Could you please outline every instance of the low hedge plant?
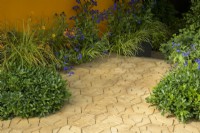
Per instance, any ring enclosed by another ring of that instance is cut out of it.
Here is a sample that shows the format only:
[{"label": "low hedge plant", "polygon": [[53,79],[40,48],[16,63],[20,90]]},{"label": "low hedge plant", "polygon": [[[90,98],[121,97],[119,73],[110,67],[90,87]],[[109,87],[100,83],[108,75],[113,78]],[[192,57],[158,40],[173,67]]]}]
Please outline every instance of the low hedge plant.
[{"label": "low hedge plant", "polygon": [[4,70],[0,72],[0,119],[6,119],[16,117],[16,116],[25,118],[32,117],[40,117],[48,115],[57,111],[62,107],[65,101],[69,99],[70,95],[69,91],[66,88],[66,83],[56,71],[54,70],[41,67],[35,67],[33,68],[15,69],[8,71]]},{"label": "low hedge plant", "polygon": [[185,122],[188,120],[193,119],[200,120],[200,69],[200,62],[194,63],[190,62],[186,65],[179,66],[172,71],[164,78],[161,81],[153,90],[151,96],[147,98],[147,102],[148,102],[157,107],[162,113],[163,114],[167,113],[170,114],[175,115],[180,121]]}]

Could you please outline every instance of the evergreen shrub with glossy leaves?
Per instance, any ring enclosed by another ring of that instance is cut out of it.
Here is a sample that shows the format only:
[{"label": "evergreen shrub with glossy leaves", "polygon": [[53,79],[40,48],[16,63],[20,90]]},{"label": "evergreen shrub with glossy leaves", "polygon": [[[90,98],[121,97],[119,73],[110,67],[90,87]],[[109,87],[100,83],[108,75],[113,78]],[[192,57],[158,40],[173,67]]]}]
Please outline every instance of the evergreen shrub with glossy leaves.
[{"label": "evergreen shrub with glossy leaves", "polygon": [[68,100],[71,94],[69,92],[66,88],[66,83],[57,72],[51,69],[44,68],[40,67],[36,67],[29,69],[14,69],[10,71],[1,71],[0,74],[0,119],[6,119],[16,117],[22,117],[26,118],[33,117],[41,117],[55,112],[62,108],[66,100]]},{"label": "evergreen shrub with glossy leaves", "polygon": [[147,98],[147,102],[148,102],[155,106],[160,110],[161,110],[162,114],[168,113],[176,116],[180,121],[184,122],[188,120],[193,119],[200,120],[200,64],[196,63],[189,62],[187,66],[181,66],[177,68],[171,72],[163,79],[161,81],[154,89],[150,97]]}]

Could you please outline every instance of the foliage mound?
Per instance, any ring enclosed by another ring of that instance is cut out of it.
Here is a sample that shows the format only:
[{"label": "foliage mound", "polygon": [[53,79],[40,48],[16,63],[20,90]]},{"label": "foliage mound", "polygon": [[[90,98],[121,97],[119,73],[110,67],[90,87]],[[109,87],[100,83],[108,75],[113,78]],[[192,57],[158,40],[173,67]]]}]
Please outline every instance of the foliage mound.
[{"label": "foliage mound", "polygon": [[159,110],[161,110],[162,114],[168,113],[176,116],[180,121],[184,122],[190,119],[193,119],[200,120],[200,70],[197,69],[197,64],[195,64],[189,63],[188,66],[182,66],[169,73],[165,78],[161,80],[161,81],[154,89],[150,97],[147,98],[147,102],[151,103],[151,104],[156,106]]},{"label": "foliage mound", "polygon": [[195,119],[200,120],[200,52],[199,54],[200,46],[200,27],[198,18],[200,14],[199,13],[200,1],[198,0],[197,1],[193,1],[192,6],[190,12],[185,15],[186,27],[183,29],[179,30],[179,34],[175,34],[171,40],[161,46],[161,50],[172,63],[174,63],[174,68],[154,89],[151,95],[146,101],[156,106],[163,114],[168,113],[175,115],[180,121],[184,122],[191,119]]},{"label": "foliage mound", "polygon": [[8,71],[1,71],[0,74],[0,119],[6,119],[18,116],[27,118],[30,117],[37,117],[35,116],[41,117],[55,112],[59,110],[64,104],[65,100],[69,99],[70,94],[66,88],[66,83],[56,71],[54,70],[41,67],[33,67],[35,68],[21,69],[15,69]]}]

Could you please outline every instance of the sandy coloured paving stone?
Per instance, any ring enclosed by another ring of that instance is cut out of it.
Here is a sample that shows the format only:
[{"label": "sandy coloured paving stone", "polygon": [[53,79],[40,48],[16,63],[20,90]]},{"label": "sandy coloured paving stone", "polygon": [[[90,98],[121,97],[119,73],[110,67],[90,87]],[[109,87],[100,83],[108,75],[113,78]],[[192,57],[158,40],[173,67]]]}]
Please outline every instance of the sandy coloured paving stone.
[{"label": "sandy coloured paving stone", "polygon": [[15,118],[11,120],[0,121],[0,133],[20,132],[27,133],[70,133],[158,133],[200,133],[200,121],[193,121],[186,124],[182,124],[174,117],[170,117],[162,116],[158,110],[154,107],[150,106],[146,102],[145,98],[149,96],[153,88],[160,80],[170,68],[169,64],[162,60],[157,59],[119,56],[111,55],[110,57],[100,58],[91,62],[76,66],[72,70],[75,74],[70,76],[65,72],[61,76],[68,81],[68,87],[72,94],[72,96],[68,103],[66,103],[62,109],[54,114],[41,118],[28,118],[30,119]]},{"label": "sandy coloured paving stone", "polygon": [[26,129],[30,127],[31,125],[27,119],[21,119],[19,123],[15,125],[15,129]]},{"label": "sandy coloured paving stone", "polygon": [[[161,115],[160,112],[156,112],[158,113],[154,112],[154,114],[150,115],[149,117],[152,123],[152,124],[163,125],[169,126],[176,125],[179,123],[177,119],[173,117],[170,117],[166,118],[166,117]],[[151,108],[153,108],[152,106]]]},{"label": "sandy coloured paving stone", "polygon": [[81,130],[83,130],[83,133],[100,133],[104,131],[105,130],[109,130],[110,129],[110,125],[109,125],[105,123],[99,123],[89,126],[85,127]]},{"label": "sandy coloured paving stone", "polygon": [[127,72],[127,73],[121,75],[122,79],[126,81],[130,81],[133,82],[137,80],[142,79],[142,75],[140,74],[129,75],[131,74]]},{"label": "sandy coloured paving stone", "polygon": [[[170,133],[170,132],[167,127],[168,126],[163,126],[151,124],[146,125],[143,127],[145,127],[147,131],[149,131],[153,133]],[[142,128],[141,126],[140,128]]]},{"label": "sandy coloured paving stone", "polygon": [[26,133],[30,133],[38,131],[38,133],[41,128],[42,127],[37,126],[33,126],[26,129],[23,129],[23,132]]},{"label": "sandy coloured paving stone", "polygon": [[2,125],[2,129],[5,129],[10,127],[11,120],[3,120],[5,121],[0,121],[2,122],[1,127]]},{"label": "sandy coloured paving stone", "polygon": [[179,124],[177,125],[176,125],[174,129],[174,133],[199,133],[200,131],[195,127],[188,125],[183,124]]},{"label": "sandy coloured paving stone", "polygon": [[139,114],[140,113],[147,114],[145,115],[150,115],[154,113],[155,109],[154,108],[150,108],[149,105],[150,104],[145,103],[142,103],[138,104],[132,106],[134,112]]},{"label": "sandy coloured paving stone", "polygon": [[15,118],[13,118],[10,123],[9,126],[10,127],[12,128],[16,126],[21,120],[21,118],[17,117]]},{"label": "sandy coloured paving stone", "polygon": [[149,89],[145,87],[142,87],[137,85],[137,87],[135,84],[134,86],[130,86],[127,88],[126,89],[128,94],[136,95],[140,97],[145,95],[146,93],[147,95],[149,93]]},{"label": "sandy coloured paving stone", "polygon": [[117,98],[116,97],[105,95],[107,96],[103,95],[98,95],[100,96],[96,96],[93,98],[93,102],[96,104],[107,106],[107,105],[117,103]]},{"label": "sandy coloured paving stone", "polygon": [[116,128],[118,132],[122,132],[129,131],[132,126],[133,125],[121,124],[114,127],[115,128]]},{"label": "sandy coloured paving stone", "polygon": [[93,96],[91,97],[101,95],[103,94],[103,89],[102,88],[94,87],[93,88],[89,88],[81,89],[81,93],[80,91],[81,95],[88,96]]},{"label": "sandy coloured paving stone", "polygon": [[142,102],[141,98],[139,96],[132,94],[134,95],[128,94],[126,95],[122,95],[117,97],[118,103],[122,104],[131,105],[129,106],[133,105],[138,104]]},{"label": "sandy coloured paving stone", "polygon": [[101,105],[95,104],[91,104],[87,105],[83,110],[83,113],[91,114],[96,115],[106,113],[107,111],[106,107]]},{"label": "sandy coloured paving stone", "polygon": [[83,107],[87,106],[87,105],[92,103],[93,99],[92,101],[92,96],[76,95],[78,96],[72,96],[70,100],[70,103],[73,105],[80,106],[78,107]]},{"label": "sandy coloured paving stone", "polygon": [[83,128],[82,127],[90,126],[95,124],[95,115],[87,114],[82,114],[78,115],[72,116],[68,118],[68,124],[74,126]]},{"label": "sandy coloured paving stone", "polygon": [[66,105],[62,108],[60,112],[62,117],[62,118],[66,118],[73,115],[80,114],[82,111],[81,107],[74,105],[71,104],[69,105],[70,104]]},{"label": "sandy coloured paving stone", "polygon": [[116,115],[120,115],[124,113],[126,110],[126,105],[117,103],[113,104],[107,105],[107,112],[110,114]]},{"label": "sandy coloured paving stone", "polygon": [[68,126],[61,127],[58,131],[57,133],[81,133],[81,128],[73,126],[72,126],[66,125]]}]

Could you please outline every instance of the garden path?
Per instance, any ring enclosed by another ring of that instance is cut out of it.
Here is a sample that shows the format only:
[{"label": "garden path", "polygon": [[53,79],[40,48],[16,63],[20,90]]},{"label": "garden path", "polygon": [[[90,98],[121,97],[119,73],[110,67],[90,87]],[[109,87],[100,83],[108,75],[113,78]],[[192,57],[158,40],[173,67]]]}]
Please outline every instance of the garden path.
[{"label": "garden path", "polygon": [[174,133],[200,133],[200,122],[190,122],[186,124],[179,123],[177,119],[173,117],[169,117],[167,118],[161,115],[159,111],[154,108],[156,107],[151,107],[145,102],[145,98],[149,96],[152,89],[160,80],[170,67],[167,63],[162,60],[149,58],[111,56],[102,59],[98,59],[90,63],[83,64],[75,67],[74,70],[75,74],[71,76],[62,73],[63,77],[68,80],[72,97],[69,104],[65,105],[62,110],[54,114],[44,118],[33,118],[27,119],[15,118],[12,120],[0,121],[0,133]]}]

